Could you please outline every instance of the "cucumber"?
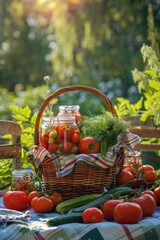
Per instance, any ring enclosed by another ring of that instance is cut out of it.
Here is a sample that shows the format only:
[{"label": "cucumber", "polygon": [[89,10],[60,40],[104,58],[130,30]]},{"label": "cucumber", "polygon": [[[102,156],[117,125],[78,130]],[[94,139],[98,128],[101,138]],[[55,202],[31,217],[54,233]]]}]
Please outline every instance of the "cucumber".
[{"label": "cucumber", "polygon": [[82,214],[83,213],[67,213],[69,214],[55,216],[55,217],[48,220],[47,220],[46,224],[48,225],[46,226],[56,226],[69,223],[83,223]]},{"label": "cucumber", "polygon": [[112,194],[106,194],[104,195],[103,195],[100,197],[86,204],[76,208],[72,208],[74,209],[70,210],[70,213],[79,212],[83,213],[82,212],[86,209],[88,208],[95,207],[100,208],[102,204],[106,201],[110,199],[112,199]]},{"label": "cucumber", "polygon": [[98,193],[100,194],[88,194],[77,197],[71,198],[73,199],[66,200],[62,202],[56,206],[56,212],[59,213],[63,214],[69,212],[69,210],[73,208],[78,207],[85,204],[98,198],[103,195],[101,194],[103,193]]}]

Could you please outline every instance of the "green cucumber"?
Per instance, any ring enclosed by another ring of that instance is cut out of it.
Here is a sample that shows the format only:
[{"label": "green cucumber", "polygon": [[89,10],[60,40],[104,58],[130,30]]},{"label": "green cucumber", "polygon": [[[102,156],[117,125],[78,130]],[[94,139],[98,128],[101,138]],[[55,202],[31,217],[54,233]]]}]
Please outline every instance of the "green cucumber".
[{"label": "green cucumber", "polygon": [[88,208],[95,207],[100,208],[102,204],[106,201],[110,199],[112,199],[112,194],[107,194],[103,195],[100,197],[86,204],[76,208],[72,208],[74,209],[70,210],[70,213],[75,212],[82,212],[86,209]]},{"label": "green cucumber", "polygon": [[82,214],[83,213],[67,213],[69,214],[54,216],[56,217],[51,218],[46,222],[47,226],[56,226],[69,223],[83,223]]},{"label": "green cucumber", "polygon": [[56,206],[56,212],[59,213],[63,214],[69,211],[69,210],[73,208],[78,207],[85,204],[98,198],[103,195],[100,193],[98,194],[88,194],[77,197],[71,198],[73,199],[66,200],[62,202]]}]

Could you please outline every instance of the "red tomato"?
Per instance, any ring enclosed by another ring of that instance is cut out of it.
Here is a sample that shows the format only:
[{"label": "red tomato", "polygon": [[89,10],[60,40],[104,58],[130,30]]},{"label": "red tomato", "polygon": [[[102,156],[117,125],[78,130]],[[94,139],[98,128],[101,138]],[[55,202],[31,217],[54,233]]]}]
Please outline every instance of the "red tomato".
[{"label": "red tomato", "polygon": [[58,192],[54,191],[56,192],[52,192],[54,193],[48,197],[53,201],[55,208],[59,203],[63,202],[64,199],[63,198],[62,194]]},{"label": "red tomato", "polygon": [[80,136],[79,132],[75,131],[74,132],[71,136],[71,142],[77,144],[78,144],[80,140]]},{"label": "red tomato", "polygon": [[83,120],[82,119],[82,115],[79,113],[75,113],[76,122]]},{"label": "red tomato", "polygon": [[100,149],[101,145],[99,141],[94,141],[96,140],[92,137],[86,137],[82,139],[81,139],[78,145],[79,151],[79,152],[84,154],[99,153],[100,151]]},{"label": "red tomato", "polygon": [[129,165],[131,166],[124,166],[123,169],[129,171],[135,176],[136,175],[136,171],[133,165]]},{"label": "red tomato", "polygon": [[122,185],[127,182],[131,180],[134,180],[134,176],[130,171],[124,170],[122,169],[119,174],[118,174],[116,183],[118,187],[119,186]]},{"label": "red tomato", "polygon": [[45,132],[41,137],[41,142],[44,144],[48,144],[49,136],[49,132]]},{"label": "red tomato", "polygon": [[4,194],[3,198],[3,202],[5,207],[9,209],[20,211],[23,211],[27,209],[28,205],[28,201],[27,194],[23,191],[8,191]]},{"label": "red tomato", "polygon": [[143,213],[143,217],[150,216],[151,216],[156,209],[156,202],[155,200],[151,195],[147,194],[142,194],[142,195],[138,197],[134,197],[131,199],[131,203],[132,202],[139,204],[141,206]]},{"label": "red tomato", "polygon": [[149,189],[147,189],[143,192],[141,193],[144,194],[148,194],[151,195],[155,200],[157,204],[157,197],[155,193],[153,193],[155,192]]},{"label": "red tomato", "polygon": [[122,202],[124,203],[119,203],[114,209],[113,213],[114,219],[117,223],[124,224],[135,224],[141,221],[143,212],[142,213],[142,209],[139,205],[139,204],[131,202]]},{"label": "red tomato", "polygon": [[31,200],[36,196],[38,196],[38,198],[41,194],[41,192],[37,191],[33,191],[29,193],[27,197],[28,197],[28,201],[29,205],[31,204]]},{"label": "red tomato", "polygon": [[40,147],[42,147],[46,149],[48,149],[48,144],[42,143],[40,143]]},{"label": "red tomato", "polygon": [[160,186],[154,189],[154,194],[156,195],[157,201],[157,205],[160,205]]},{"label": "red tomato", "polygon": [[31,201],[31,206],[35,212],[40,213],[47,213],[52,211],[54,206],[53,207],[53,203],[52,200],[47,197],[43,196],[41,197],[34,197]]},{"label": "red tomato", "polygon": [[51,152],[56,153],[56,152],[58,148],[58,144],[54,143],[49,143],[48,146],[48,151]]},{"label": "red tomato", "polygon": [[72,143],[68,141],[64,141],[62,144],[61,150],[63,153],[67,153],[71,152],[73,144]]},{"label": "red tomato", "polygon": [[151,183],[150,186],[153,185],[157,178],[157,175],[155,169],[150,165],[144,165],[138,169],[139,175],[142,175],[142,178],[145,179],[147,183]]},{"label": "red tomato", "polygon": [[70,141],[71,137],[72,133],[73,135],[74,129],[72,125],[65,124],[61,124],[63,125],[59,125],[57,128],[57,131],[60,136],[61,139],[64,139]]},{"label": "red tomato", "polygon": [[102,222],[104,219],[103,212],[99,209],[96,207],[92,207],[90,208],[89,208],[83,211],[82,216],[83,222],[87,224],[90,223],[95,223]]},{"label": "red tomato", "polygon": [[113,221],[114,220],[113,213],[114,209],[117,205],[118,204],[123,202],[123,200],[117,199],[113,199],[106,201],[103,205],[102,207],[102,211],[105,219],[109,221]]}]

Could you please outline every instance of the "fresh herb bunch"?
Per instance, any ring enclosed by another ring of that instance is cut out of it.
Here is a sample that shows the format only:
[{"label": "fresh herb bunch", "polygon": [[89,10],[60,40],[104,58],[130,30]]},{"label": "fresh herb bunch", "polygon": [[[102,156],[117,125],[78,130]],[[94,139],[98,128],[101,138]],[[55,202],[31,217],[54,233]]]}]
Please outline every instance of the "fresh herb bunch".
[{"label": "fresh herb bunch", "polygon": [[125,132],[127,132],[130,126],[130,123],[114,116],[109,112],[105,112],[100,115],[89,117],[85,116],[81,122],[80,133],[82,138],[89,136],[94,137],[96,141],[100,141],[101,143],[101,154],[104,155],[106,154],[107,149],[111,146],[115,145],[117,141],[117,137],[120,133]]}]

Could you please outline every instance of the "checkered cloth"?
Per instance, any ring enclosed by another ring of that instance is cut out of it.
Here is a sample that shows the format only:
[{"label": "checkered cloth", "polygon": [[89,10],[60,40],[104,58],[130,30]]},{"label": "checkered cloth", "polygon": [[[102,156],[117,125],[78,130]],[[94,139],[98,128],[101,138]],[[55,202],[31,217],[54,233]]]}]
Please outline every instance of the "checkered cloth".
[{"label": "checkered cloth", "polygon": [[[45,219],[53,217],[58,214],[53,213],[43,214],[37,214],[31,209],[29,210],[31,218],[27,225],[20,224],[16,224],[6,225],[0,224],[0,239],[3,240],[153,240],[160,240],[160,205],[156,210],[151,217],[147,217],[142,219],[138,224],[119,224],[115,222],[111,222],[105,221],[101,223],[90,224],[74,223],[66,224],[55,227],[47,227],[45,223]],[[4,207],[3,204],[2,198],[0,198],[0,207]]]},{"label": "checkered cloth", "polygon": [[62,177],[67,175],[72,172],[75,166],[78,162],[82,162],[93,166],[107,169],[113,165],[116,159],[118,153],[121,147],[125,147],[124,148],[129,150],[130,151],[134,151],[134,146],[138,144],[140,141],[140,137],[137,135],[136,135],[129,132],[125,133],[121,133],[117,138],[117,144],[112,147],[107,151],[106,155],[102,157],[100,154],[75,154],[63,155],[52,153],[52,154],[48,152],[45,148],[34,145],[31,149],[28,155],[32,155],[34,159],[34,163],[37,169],[44,160],[45,162],[45,157],[52,158],[56,169],[56,173],[57,177]]}]

